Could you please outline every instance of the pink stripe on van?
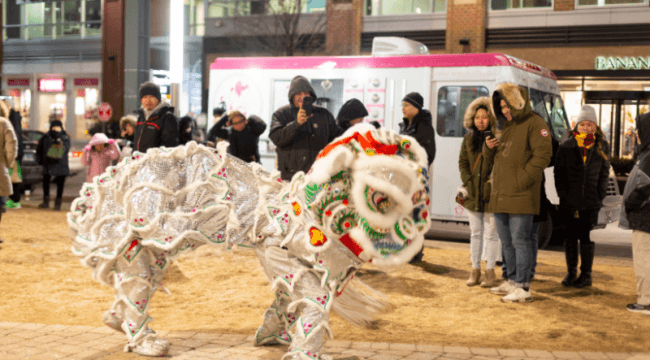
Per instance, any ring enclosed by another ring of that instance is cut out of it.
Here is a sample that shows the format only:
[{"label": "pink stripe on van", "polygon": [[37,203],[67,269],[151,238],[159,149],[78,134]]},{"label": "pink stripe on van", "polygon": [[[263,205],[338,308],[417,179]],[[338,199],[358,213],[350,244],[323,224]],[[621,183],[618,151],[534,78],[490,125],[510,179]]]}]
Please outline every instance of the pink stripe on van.
[{"label": "pink stripe on van", "polygon": [[503,54],[493,53],[486,54],[456,54],[422,55],[389,56],[383,57],[362,56],[354,57],[276,57],[218,58],[210,65],[210,69],[230,70],[235,69],[330,69],[373,68],[407,68],[430,67],[462,67],[485,66],[512,66],[547,77],[555,79],[554,75],[547,69]]}]

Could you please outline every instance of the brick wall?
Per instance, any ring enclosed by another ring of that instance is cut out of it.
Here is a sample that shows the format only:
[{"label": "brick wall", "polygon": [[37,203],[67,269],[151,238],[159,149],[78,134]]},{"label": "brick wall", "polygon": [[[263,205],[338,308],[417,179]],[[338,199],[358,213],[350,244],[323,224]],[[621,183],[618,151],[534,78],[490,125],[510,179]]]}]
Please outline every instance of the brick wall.
[{"label": "brick wall", "polygon": [[329,55],[356,55],[360,54],[361,44],[362,20],[363,8],[363,0],[327,0],[326,6],[327,18],[326,43],[326,53]]},{"label": "brick wall", "polygon": [[463,45],[460,45],[460,40],[464,38],[469,39],[469,49],[471,53],[480,53],[485,51],[486,8],[486,0],[448,0],[447,5],[447,18],[446,53],[462,53],[464,49]]}]

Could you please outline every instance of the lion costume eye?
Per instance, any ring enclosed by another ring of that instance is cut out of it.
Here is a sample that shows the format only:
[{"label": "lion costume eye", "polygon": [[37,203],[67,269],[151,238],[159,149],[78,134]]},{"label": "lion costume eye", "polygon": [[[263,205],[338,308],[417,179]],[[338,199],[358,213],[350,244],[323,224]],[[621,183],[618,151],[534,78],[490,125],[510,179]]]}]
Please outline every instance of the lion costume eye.
[{"label": "lion costume eye", "polygon": [[365,190],[366,196],[366,203],[370,210],[379,212],[382,214],[387,214],[391,209],[391,202],[388,196],[381,192],[376,191],[368,186],[367,185]]}]

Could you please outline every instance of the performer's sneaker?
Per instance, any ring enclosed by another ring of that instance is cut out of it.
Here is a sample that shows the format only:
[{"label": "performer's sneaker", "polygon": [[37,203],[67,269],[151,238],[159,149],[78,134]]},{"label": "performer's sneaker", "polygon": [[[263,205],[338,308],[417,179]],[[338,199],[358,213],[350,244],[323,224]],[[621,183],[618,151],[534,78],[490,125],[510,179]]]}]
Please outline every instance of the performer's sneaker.
[{"label": "performer's sneaker", "polygon": [[171,346],[168,341],[160,338],[154,333],[147,335],[137,344],[130,349],[131,352],[141,355],[145,356],[162,357],[167,355]]},{"label": "performer's sneaker", "polygon": [[118,317],[116,312],[111,310],[109,310],[104,313],[102,322],[107,326],[115,330],[120,332],[125,333],[121,326],[121,325],[123,321],[120,317]]},{"label": "performer's sneaker", "polygon": [[511,303],[521,303],[532,302],[533,300],[531,292],[518,287],[514,291],[500,299],[502,302]]},{"label": "performer's sneaker", "polygon": [[645,314],[646,315],[650,315],[650,305],[643,305],[636,303],[635,304],[631,304],[627,305],[627,310],[632,312]]},{"label": "performer's sneaker", "polygon": [[494,294],[501,295],[507,295],[515,291],[515,287],[513,282],[507,281],[505,281],[497,287],[494,287],[490,288],[490,292]]}]

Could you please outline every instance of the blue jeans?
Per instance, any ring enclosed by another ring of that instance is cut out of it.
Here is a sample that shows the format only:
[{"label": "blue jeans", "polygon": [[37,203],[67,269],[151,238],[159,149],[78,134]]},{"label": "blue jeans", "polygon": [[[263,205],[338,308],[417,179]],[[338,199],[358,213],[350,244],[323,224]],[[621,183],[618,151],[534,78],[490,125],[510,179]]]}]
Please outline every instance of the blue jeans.
[{"label": "blue jeans", "polygon": [[530,237],[531,237],[533,256],[532,261],[531,274],[530,278],[534,277],[536,270],[537,262],[537,258],[539,242],[539,232],[540,222],[534,222],[531,229]]},{"label": "blue jeans", "polygon": [[507,268],[507,276],[509,280],[514,280],[517,287],[529,287],[532,267],[534,261],[533,257],[535,253],[534,246],[530,235],[533,225],[533,214],[520,214],[494,213],[495,221],[498,233],[503,245],[503,258]]}]

